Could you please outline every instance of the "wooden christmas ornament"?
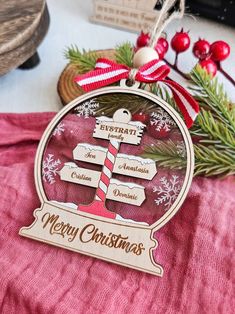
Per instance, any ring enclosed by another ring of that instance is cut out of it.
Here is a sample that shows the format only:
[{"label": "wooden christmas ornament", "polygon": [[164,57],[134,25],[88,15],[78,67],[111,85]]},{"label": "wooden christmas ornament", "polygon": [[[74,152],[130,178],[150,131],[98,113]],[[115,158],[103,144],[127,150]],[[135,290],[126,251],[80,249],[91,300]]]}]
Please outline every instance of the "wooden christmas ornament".
[{"label": "wooden christmas ornament", "polygon": [[[157,231],[165,225],[176,213],[184,201],[191,183],[194,165],[193,148],[190,136],[185,124],[175,110],[160,98],[136,87],[128,87],[122,83],[122,87],[108,87],[93,91],[79,97],[66,106],[56,115],[47,128],[40,142],[35,163],[35,183],[42,206],[34,211],[34,222],[28,227],[21,227],[20,235],[63,248],[156,275],[163,276],[163,269],[155,253],[158,243],[156,239]],[[175,170],[161,168],[154,160],[145,156],[145,146],[155,145],[168,140],[174,141],[179,146],[179,152],[185,160],[186,168]],[[141,112],[145,115],[151,117],[151,125],[159,129],[169,129],[169,135],[167,139],[163,139],[153,136],[144,123],[131,119],[136,113],[134,108],[138,104],[143,104]],[[160,250],[164,250],[163,242]],[[112,101],[112,108],[108,100]]]}]

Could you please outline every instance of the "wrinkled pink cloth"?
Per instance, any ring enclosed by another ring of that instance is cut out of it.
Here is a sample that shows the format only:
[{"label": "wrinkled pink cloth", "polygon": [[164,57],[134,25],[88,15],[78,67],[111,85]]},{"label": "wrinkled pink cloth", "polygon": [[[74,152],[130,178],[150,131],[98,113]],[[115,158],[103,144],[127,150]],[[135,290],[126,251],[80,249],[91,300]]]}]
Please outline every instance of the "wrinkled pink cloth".
[{"label": "wrinkled pink cloth", "polygon": [[235,307],[233,294],[234,264],[234,219],[233,212],[235,207],[234,178],[216,179],[196,178],[181,209],[171,221],[155,234],[160,243],[156,251],[156,259],[164,268],[164,276],[161,278],[112,264],[18,236],[19,227],[31,225],[33,218],[33,210],[40,205],[34,184],[33,172],[35,152],[42,133],[55,113],[36,113],[34,114],[0,114],[0,173],[1,183],[0,220],[0,309],[2,314],[27,313],[154,313],[227,313],[233,313]]}]

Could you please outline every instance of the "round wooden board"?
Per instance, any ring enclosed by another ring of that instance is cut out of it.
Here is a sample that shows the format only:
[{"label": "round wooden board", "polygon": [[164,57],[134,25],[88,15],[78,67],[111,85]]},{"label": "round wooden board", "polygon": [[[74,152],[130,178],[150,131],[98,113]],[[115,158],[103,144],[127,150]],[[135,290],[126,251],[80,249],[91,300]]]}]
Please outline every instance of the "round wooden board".
[{"label": "round wooden board", "polygon": [[[68,64],[63,71],[60,76],[58,81],[57,88],[59,96],[63,105],[65,105],[69,103],[77,97],[83,94],[85,92],[74,82],[74,78],[78,73],[79,75],[79,69],[76,65],[70,64]],[[114,56],[115,50],[111,49],[107,49],[109,50],[101,50],[93,51],[99,56],[97,57],[102,57],[114,60]]]},{"label": "round wooden board", "polygon": [[6,1],[1,1],[0,10],[0,55],[17,48],[28,40],[33,34],[38,26],[44,11],[45,4],[45,0],[8,0]]}]

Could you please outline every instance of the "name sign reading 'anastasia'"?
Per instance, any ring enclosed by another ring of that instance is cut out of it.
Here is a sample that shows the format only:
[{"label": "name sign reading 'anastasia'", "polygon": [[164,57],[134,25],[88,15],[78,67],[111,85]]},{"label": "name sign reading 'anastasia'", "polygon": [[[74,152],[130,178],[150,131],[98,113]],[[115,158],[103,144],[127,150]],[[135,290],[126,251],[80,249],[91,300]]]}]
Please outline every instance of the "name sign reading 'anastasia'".
[{"label": "name sign reading 'anastasia'", "polygon": [[131,121],[128,123],[117,122],[112,119],[103,116],[96,119],[96,126],[93,135],[93,137],[102,139],[111,140],[117,140],[115,141],[131,144],[137,145],[140,144],[141,139],[145,125],[138,121]]},{"label": "name sign reading 'anastasia'", "polygon": [[[133,183],[127,182],[123,182],[115,179],[111,179],[107,192],[107,199],[108,199],[138,206],[142,204],[145,199],[145,189],[143,186]],[[75,163],[69,162],[70,163],[65,163],[63,168],[61,169],[60,174],[61,180],[74,183],[97,188],[98,186],[101,174],[100,172],[79,167]]]},{"label": "name sign reading 'anastasia'", "polygon": [[[113,173],[120,174],[128,176],[140,178],[148,180],[152,180],[157,173],[156,164],[154,160],[137,156],[122,154],[118,153],[116,157],[115,163],[114,164]],[[73,156],[75,160],[91,163],[103,165],[104,163],[107,152],[107,148],[105,148],[100,146],[92,145],[84,143],[79,143],[73,151]]]}]

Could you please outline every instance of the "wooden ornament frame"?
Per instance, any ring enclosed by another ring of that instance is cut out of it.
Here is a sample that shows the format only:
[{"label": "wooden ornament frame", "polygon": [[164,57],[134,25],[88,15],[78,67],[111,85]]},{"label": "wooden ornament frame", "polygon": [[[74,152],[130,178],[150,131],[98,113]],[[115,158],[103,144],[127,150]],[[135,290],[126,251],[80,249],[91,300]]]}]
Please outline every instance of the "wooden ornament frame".
[{"label": "wooden ornament frame", "polygon": [[[94,257],[159,276],[163,276],[163,270],[162,266],[156,263],[153,257],[153,252],[159,244],[153,236],[154,233],[161,228],[174,216],[181,206],[185,199],[190,187],[192,181],[194,168],[194,154],[192,140],[185,124],[177,112],[167,103],[155,95],[143,90],[131,87],[126,87],[122,85],[122,87],[106,87],[80,96],[67,105],[55,116],[46,129],[40,141],[35,160],[35,170],[34,174],[37,193],[42,204],[40,208],[34,210],[33,214],[35,218],[34,222],[28,227],[22,227],[19,232],[20,235],[33,239]],[[112,93],[133,94],[149,100],[161,107],[171,116],[176,123],[182,135],[186,149],[187,163],[183,185],[175,201],[169,210],[158,220],[149,226],[122,221],[115,220],[79,211],[60,204],[56,204],[48,200],[43,187],[41,171],[44,152],[54,128],[63,118],[67,114],[81,103],[95,97]],[[115,248],[109,248],[91,243],[82,243],[67,239],[56,234],[51,234],[42,227],[43,218],[48,213],[49,217],[60,217],[69,223],[76,225],[77,235],[81,224],[92,224],[106,234],[112,233],[128,235],[128,241],[135,243],[137,238],[142,243],[145,249],[138,255],[131,255],[126,253]]]}]

